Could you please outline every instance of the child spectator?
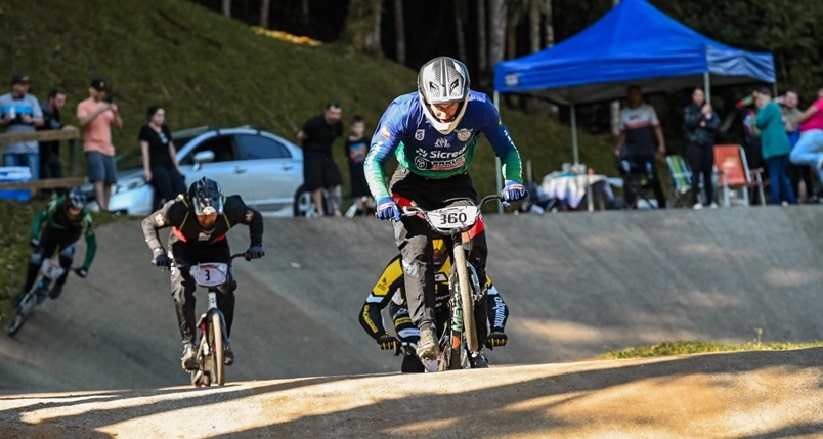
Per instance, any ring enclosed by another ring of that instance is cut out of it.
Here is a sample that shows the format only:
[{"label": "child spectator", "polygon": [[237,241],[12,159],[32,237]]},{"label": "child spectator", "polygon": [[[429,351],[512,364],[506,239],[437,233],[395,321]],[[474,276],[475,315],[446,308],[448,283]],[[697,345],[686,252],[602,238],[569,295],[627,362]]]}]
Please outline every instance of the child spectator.
[{"label": "child spectator", "polygon": [[353,117],[349,130],[349,134],[345,142],[346,154],[348,158],[348,162],[350,174],[350,180],[351,196],[354,200],[356,211],[355,215],[365,214],[369,211],[374,212],[374,201],[371,195],[365,178],[363,164],[365,157],[368,152],[368,147],[370,139],[364,135],[365,129],[364,121],[361,116],[357,115]]}]

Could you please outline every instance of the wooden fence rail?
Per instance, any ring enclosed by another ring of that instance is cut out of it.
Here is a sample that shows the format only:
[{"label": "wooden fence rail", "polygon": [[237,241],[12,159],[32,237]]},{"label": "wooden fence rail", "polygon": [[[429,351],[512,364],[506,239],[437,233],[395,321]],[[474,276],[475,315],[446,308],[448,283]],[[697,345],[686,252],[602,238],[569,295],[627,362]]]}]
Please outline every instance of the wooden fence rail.
[{"label": "wooden fence rail", "polygon": [[0,145],[8,143],[18,142],[58,140],[68,140],[69,152],[69,177],[61,178],[50,178],[38,180],[5,182],[0,183],[0,189],[19,189],[23,188],[36,189],[76,186],[82,184],[86,181],[86,177],[79,176],[80,170],[79,154],[77,148],[78,143],[77,140],[83,137],[82,133],[76,128],[67,128],[60,130],[41,130],[28,133],[0,133]]},{"label": "wooden fence rail", "polygon": [[68,128],[56,130],[40,130],[32,132],[18,133],[0,133],[0,144],[29,141],[36,141],[67,140],[69,149],[69,171],[70,176],[63,178],[44,179],[21,182],[0,182],[0,189],[13,189],[24,188],[37,189],[63,187],[68,187],[82,184],[86,181],[86,177],[78,176],[79,172],[79,154],[77,146],[78,144],[77,140],[82,138],[82,132],[75,128]]}]

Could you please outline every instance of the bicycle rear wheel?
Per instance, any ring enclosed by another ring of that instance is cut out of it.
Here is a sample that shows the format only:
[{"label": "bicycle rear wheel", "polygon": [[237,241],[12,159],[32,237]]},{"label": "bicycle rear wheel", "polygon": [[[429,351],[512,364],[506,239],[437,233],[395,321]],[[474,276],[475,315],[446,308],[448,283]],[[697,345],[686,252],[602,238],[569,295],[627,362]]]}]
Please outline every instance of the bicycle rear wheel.
[{"label": "bicycle rear wheel", "polygon": [[221,316],[219,312],[213,312],[209,314],[208,342],[212,351],[209,357],[211,361],[210,367],[211,371],[211,384],[224,385],[225,381],[224,368],[224,359],[223,326]]},{"label": "bicycle rear wheel", "polygon": [[470,282],[466,258],[465,250],[460,244],[456,244],[453,250],[455,266],[458,274],[463,324],[463,335],[469,351],[475,353],[478,349],[478,343],[474,318],[472,294],[470,286]]}]

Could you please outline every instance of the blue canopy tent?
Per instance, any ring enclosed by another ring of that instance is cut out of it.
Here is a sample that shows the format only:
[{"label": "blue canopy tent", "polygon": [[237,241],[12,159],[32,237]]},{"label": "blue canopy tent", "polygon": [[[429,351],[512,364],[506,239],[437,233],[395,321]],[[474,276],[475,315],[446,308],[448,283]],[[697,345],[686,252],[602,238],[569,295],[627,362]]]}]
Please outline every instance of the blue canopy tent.
[{"label": "blue canopy tent", "polygon": [[688,85],[703,83],[708,101],[710,97],[710,84],[725,85],[759,82],[775,83],[776,79],[772,53],[749,52],[720,43],[702,35],[664,14],[644,0],[623,0],[598,21],[586,29],[550,48],[521,58],[496,63],[494,71],[494,88],[495,102],[499,101],[499,92],[533,92],[558,104],[571,106],[572,143],[574,163],[579,163],[574,105],[606,101],[624,96],[627,84],[638,84],[647,92],[672,91]]}]

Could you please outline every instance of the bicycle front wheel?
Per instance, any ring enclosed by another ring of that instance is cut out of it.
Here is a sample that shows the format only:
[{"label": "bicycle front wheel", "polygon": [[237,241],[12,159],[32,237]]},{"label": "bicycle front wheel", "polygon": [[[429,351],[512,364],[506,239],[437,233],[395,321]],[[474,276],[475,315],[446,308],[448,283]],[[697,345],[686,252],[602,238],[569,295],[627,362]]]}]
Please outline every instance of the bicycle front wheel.
[{"label": "bicycle front wheel", "polygon": [[477,352],[478,348],[478,342],[474,318],[472,294],[470,284],[469,273],[466,258],[465,250],[461,244],[456,244],[453,250],[455,266],[458,274],[463,324],[463,334],[466,341],[467,347],[470,352]]},{"label": "bicycle front wheel", "polygon": [[17,333],[22,326],[26,319],[26,317],[20,313],[16,313],[9,323],[7,327],[7,334],[12,337]]},{"label": "bicycle front wheel", "polygon": [[10,321],[7,327],[7,334],[12,337],[16,335],[16,334],[34,311],[34,309],[38,303],[36,289],[32,289],[21,299],[16,312]]},{"label": "bicycle front wheel", "polygon": [[225,382],[224,367],[224,344],[222,319],[219,312],[212,312],[209,317],[208,339],[209,345],[212,351],[210,356],[211,360],[211,383],[222,386]]}]

